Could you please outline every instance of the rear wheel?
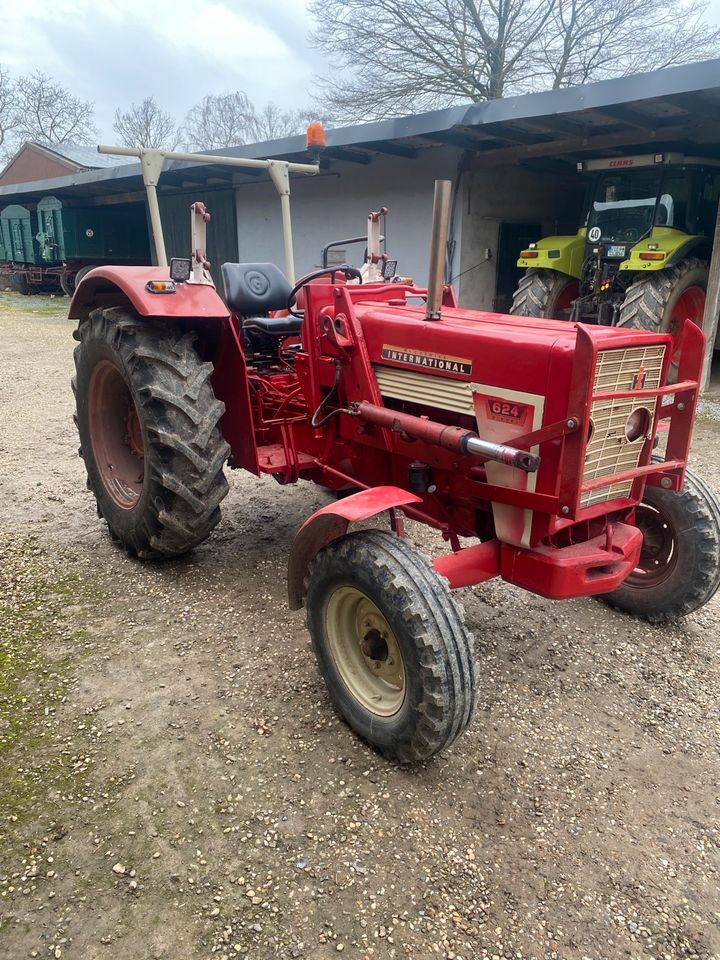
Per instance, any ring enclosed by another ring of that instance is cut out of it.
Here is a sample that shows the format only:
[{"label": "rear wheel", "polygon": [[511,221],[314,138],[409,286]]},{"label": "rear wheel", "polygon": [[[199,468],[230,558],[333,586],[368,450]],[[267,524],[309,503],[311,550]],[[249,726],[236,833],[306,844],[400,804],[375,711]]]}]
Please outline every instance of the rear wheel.
[{"label": "rear wheel", "polygon": [[527,316],[568,320],[571,314],[573,301],[579,296],[579,285],[577,279],[556,271],[544,269],[529,269],[522,278],[514,295],[510,314],[521,316]]},{"label": "rear wheel", "polygon": [[628,289],[621,308],[618,326],[644,330],[656,333],[670,333],[674,339],[671,373],[671,380],[676,379],[678,361],[682,345],[682,332],[684,321],[691,321],[702,328],[708,277],[708,266],[697,258],[691,258],[669,269],[638,277]]},{"label": "rear wheel", "polygon": [[600,598],[615,608],[650,621],[671,620],[686,616],[700,608],[712,598],[720,585],[720,502],[702,479],[688,469],[683,490],[678,492],[647,485],[643,500],[636,510],[636,523],[643,533],[643,545],[638,565],[618,589]]},{"label": "rear wheel", "polygon": [[468,727],[475,705],[475,668],[472,639],[463,622],[461,613],[447,587],[424,558],[404,540],[382,531],[372,530],[351,534],[332,542],[317,555],[310,569],[306,601],[308,625],[318,663],[333,700],[350,726],[362,737],[389,757],[403,763],[425,761],[451,743]]},{"label": "rear wheel", "polygon": [[143,558],[179,556],[206,539],[220,519],[219,505],[229,489],[222,469],[229,451],[218,426],[225,406],[215,398],[210,382],[212,364],[202,362],[194,347],[195,336],[142,321],[124,308],[96,309],[74,334],[80,342],[75,351],[76,420],[90,488],[97,499],[98,513],[105,518],[112,536],[131,552]]}]

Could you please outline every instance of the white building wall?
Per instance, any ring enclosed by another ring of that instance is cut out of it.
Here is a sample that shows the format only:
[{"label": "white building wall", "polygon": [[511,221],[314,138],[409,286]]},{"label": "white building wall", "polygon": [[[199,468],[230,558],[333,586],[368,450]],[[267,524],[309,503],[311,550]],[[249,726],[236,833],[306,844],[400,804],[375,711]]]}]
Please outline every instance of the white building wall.
[{"label": "white building wall", "polygon": [[[331,170],[316,177],[293,178],[291,182],[291,203],[296,272],[299,276],[319,267],[322,246],[333,240],[365,235],[368,212],[386,206],[390,211],[386,219],[388,255],[398,260],[398,272],[412,277],[420,285],[426,284],[434,184],[435,179],[455,180],[460,151],[445,147],[421,151],[415,159],[392,157],[375,157],[366,165],[333,160]],[[239,258],[241,262],[271,261],[284,266],[279,200],[271,183],[262,182],[237,185],[236,192]],[[349,262],[360,266],[365,247],[359,245],[347,248]],[[460,216],[455,221],[457,228],[455,263],[460,263]]]},{"label": "white building wall", "polygon": [[[462,176],[462,247],[459,272],[463,273],[460,282],[460,301],[463,306],[476,309],[492,310],[494,305],[500,224],[504,222],[515,223],[541,223],[541,236],[576,232],[585,184],[580,175],[543,173],[512,166],[467,170]],[[492,255],[485,263],[487,249]]]}]

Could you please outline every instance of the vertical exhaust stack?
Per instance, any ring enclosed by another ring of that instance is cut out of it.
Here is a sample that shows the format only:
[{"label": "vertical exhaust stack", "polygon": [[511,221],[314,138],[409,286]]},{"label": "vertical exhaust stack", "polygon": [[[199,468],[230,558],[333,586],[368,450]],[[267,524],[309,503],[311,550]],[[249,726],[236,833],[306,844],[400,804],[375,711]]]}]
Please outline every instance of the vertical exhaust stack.
[{"label": "vertical exhaust stack", "polygon": [[428,286],[426,320],[433,321],[441,319],[441,306],[443,293],[452,183],[447,180],[436,180],[435,184],[429,270],[428,275]]}]

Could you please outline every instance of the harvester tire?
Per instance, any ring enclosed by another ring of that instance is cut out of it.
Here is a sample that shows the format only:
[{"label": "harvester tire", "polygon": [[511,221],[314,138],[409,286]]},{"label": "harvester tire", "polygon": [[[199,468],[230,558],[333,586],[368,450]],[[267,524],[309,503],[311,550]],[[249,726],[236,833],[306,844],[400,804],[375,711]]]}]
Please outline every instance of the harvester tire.
[{"label": "harvester tire", "polygon": [[307,622],[319,667],[335,705],[352,729],[387,757],[404,764],[426,761],[450,744],[469,726],[476,704],[476,672],[472,636],[466,629],[461,611],[447,587],[426,559],[405,540],[381,530],[367,530],[340,537],[321,550],[312,562],[307,581]]},{"label": "harvester tire", "polygon": [[[644,330],[654,333],[675,333],[677,317],[676,309],[684,294],[689,303],[693,321],[702,326],[703,313],[708,277],[708,265],[696,258],[690,258],[669,269],[639,276],[628,288],[620,312],[618,326]],[[692,291],[697,291],[696,301],[693,305]]]},{"label": "harvester tire", "polygon": [[212,363],[202,361],[195,348],[195,334],[179,331],[163,324],[141,320],[127,308],[94,309],[73,334],[79,343],[74,352],[76,372],[72,385],[76,396],[76,421],[90,489],[95,495],[99,515],[105,519],[111,534],[129,553],[144,559],[178,557],[204,541],[220,520],[219,505],[229,489],[222,469],[230,451],[218,427],[225,405],[215,398],[211,385]]},{"label": "harvester tire", "polygon": [[660,622],[679,619],[699,609],[711,599],[720,586],[720,502],[704,481],[688,469],[683,490],[677,492],[647,485],[643,501],[636,510],[636,523],[643,532],[644,542],[638,568],[614,592],[598,597],[614,608],[652,622]]},{"label": "harvester tire", "polygon": [[513,303],[509,313],[513,315],[545,318],[568,319],[573,301],[578,295],[578,280],[563,273],[545,269],[529,269],[522,277],[513,298]]}]

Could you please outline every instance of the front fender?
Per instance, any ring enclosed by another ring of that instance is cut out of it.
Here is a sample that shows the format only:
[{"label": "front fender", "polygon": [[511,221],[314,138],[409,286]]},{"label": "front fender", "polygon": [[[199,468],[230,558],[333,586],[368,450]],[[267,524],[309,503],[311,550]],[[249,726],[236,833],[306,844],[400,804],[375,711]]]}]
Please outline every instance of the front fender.
[{"label": "front fender", "polygon": [[338,502],[329,504],[315,512],[300,528],[291,546],[288,568],[288,593],[290,609],[295,610],[303,606],[305,594],[305,579],[311,562],[318,552],[329,543],[345,534],[350,523],[366,520],[386,510],[412,503],[421,502],[421,498],[403,489],[392,486],[381,486],[361,491]]},{"label": "front fender", "polygon": [[151,293],[146,286],[148,281],[169,279],[169,267],[100,266],[87,273],[74,293],[69,310],[69,318],[79,320],[86,319],[92,309],[120,304],[126,301],[140,316],[161,317],[224,319],[229,317],[229,311],[213,286],[203,284],[177,283],[174,293]]},{"label": "front fender", "polygon": [[531,251],[532,257],[518,257],[517,266],[522,268],[549,269],[580,279],[585,255],[586,231],[584,227],[574,236],[558,236],[543,238],[537,242],[535,248]]}]

